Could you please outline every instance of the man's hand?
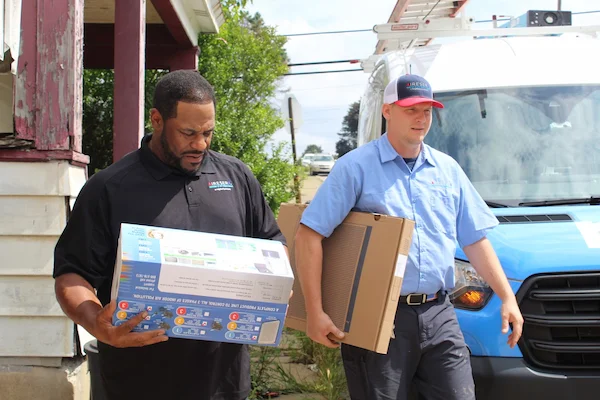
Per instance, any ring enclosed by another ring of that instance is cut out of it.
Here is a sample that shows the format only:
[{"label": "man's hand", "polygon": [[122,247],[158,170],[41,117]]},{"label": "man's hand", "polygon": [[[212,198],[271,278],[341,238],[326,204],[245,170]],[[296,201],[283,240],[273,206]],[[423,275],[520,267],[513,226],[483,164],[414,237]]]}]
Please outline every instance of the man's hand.
[{"label": "man's hand", "polygon": [[331,334],[340,340],[344,339],[345,334],[337,328],[328,315],[324,312],[308,314],[307,319],[307,336],[314,341],[331,348],[336,348],[340,346],[339,342],[332,340],[327,336]]},{"label": "man's hand", "polygon": [[114,347],[122,348],[129,347],[141,347],[169,340],[163,329],[144,332],[130,332],[148,315],[145,311],[133,317],[119,326],[112,325],[112,316],[116,309],[116,303],[114,300],[103,308],[97,313],[92,333],[97,339]]},{"label": "man's hand", "polygon": [[502,333],[507,334],[509,330],[509,325],[512,324],[512,332],[509,336],[507,343],[512,349],[516,345],[521,336],[523,328],[523,319],[512,289],[502,268],[499,260],[490,242],[486,237],[474,243],[464,247],[464,251],[470,262],[480,276],[484,279],[503,302],[501,310],[502,326]]},{"label": "man's hand", "polygon": [[522,334],[524,321],[515,298],[511,298],[503,303],[501,308],[502,324],[502,333],[507,334],[509,330],[509,324],[512,324],[512,332],[509,336],[507,344],[512,348],[517,344]]}]

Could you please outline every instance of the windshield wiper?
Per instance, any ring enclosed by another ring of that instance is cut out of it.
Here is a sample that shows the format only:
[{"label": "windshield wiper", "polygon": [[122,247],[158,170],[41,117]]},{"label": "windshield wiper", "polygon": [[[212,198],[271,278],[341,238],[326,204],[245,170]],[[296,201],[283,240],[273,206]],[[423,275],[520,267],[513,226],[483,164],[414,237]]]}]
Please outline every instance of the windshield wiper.
[{"label": "windshield wiper", "polygon": [[585,198],[571,198],[551,200],[534,201],[526,202],[519,203],[519,206],[547,206],[560,205],[581,204],[600,205],[600,196],[593,196]]},{"label": "windshield wiper", "polygon": [[494,208],[505,208],[510,206],[508,205],[491,201],[485,200],[485,203],[489,206],[487,207]]}]

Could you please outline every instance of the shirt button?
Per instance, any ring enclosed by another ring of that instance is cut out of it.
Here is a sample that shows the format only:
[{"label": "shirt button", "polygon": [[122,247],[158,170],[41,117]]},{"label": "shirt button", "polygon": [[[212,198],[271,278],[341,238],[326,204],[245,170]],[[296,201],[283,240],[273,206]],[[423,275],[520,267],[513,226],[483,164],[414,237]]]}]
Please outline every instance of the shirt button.
[{"label": "shirt button", "polygon": [[192,187],[188,187],[189,192],[192,192],[193,191]]}]

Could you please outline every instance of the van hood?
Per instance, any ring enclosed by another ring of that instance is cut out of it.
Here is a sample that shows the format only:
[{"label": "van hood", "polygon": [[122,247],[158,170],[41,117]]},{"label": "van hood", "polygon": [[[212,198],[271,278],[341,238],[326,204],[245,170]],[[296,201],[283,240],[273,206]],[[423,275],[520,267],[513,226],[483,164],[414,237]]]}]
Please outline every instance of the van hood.
[{"label": "van hood", "polygon": [[[596,270],[600,270],[600,206],[579,206],[529,207],[492,209],[500,221],[499,225],[489,233],[488,237],[494,248],[509,279],[523,280],[532,275],[543,273],[552,273]],[[458,258],[466,259],[460,249],[457,254]]]}]

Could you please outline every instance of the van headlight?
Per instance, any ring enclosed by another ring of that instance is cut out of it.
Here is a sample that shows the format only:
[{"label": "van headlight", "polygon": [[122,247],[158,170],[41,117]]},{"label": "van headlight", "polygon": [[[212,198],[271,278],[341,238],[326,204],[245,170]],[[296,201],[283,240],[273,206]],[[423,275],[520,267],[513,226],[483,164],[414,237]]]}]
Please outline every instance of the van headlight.
[{"label": "van headlight", "polygon": [[450,299],[456,308],[470,310],[480,310],[487,304],[493,292],[487,283],[478,274],[468,261],[455,260],[455,288],[450,294]]}]

